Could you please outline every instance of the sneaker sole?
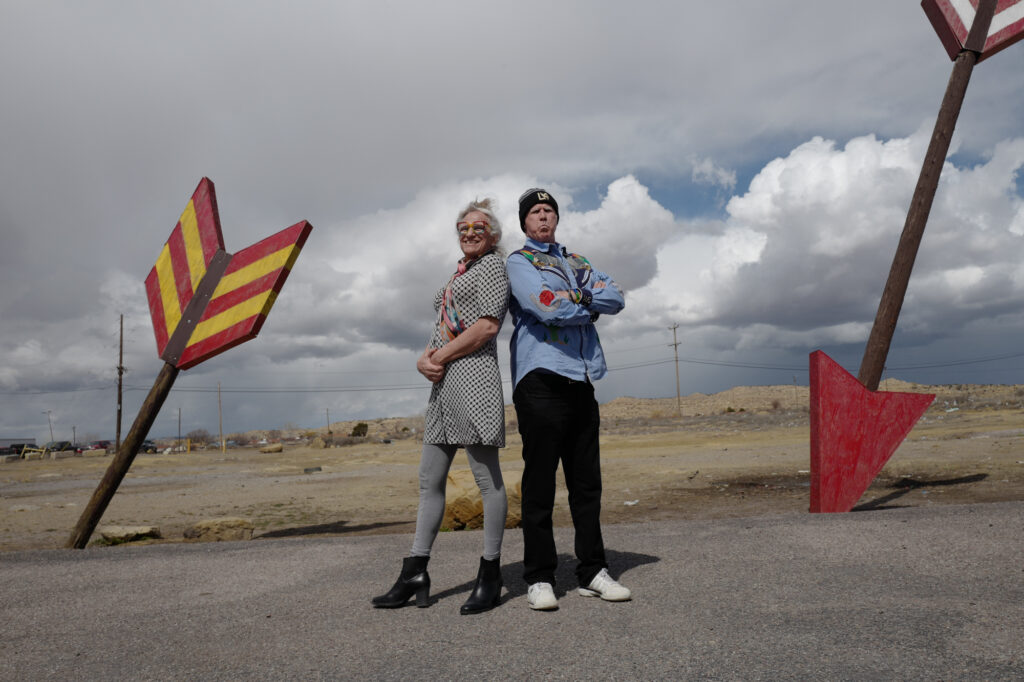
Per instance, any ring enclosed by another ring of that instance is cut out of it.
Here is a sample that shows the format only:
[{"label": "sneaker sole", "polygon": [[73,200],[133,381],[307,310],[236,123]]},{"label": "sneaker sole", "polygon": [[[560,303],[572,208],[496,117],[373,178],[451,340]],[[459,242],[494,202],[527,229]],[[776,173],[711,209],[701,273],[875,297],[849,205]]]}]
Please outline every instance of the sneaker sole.
[{"label": "sneaker sole", "polygon": [[552,604],[529,604],[529,608],[533,610],[544,611],[557,610],[558,606],[557,602]]},{"label": "sneaker sole", "polygon": [[597,591],[591,590],[588,588],[578,588],[578,594],[585,597],[598,597],[606,601],[615,602],[627,601],[631,600],[631,594],[623,597],[614,598],[605,596]]}]

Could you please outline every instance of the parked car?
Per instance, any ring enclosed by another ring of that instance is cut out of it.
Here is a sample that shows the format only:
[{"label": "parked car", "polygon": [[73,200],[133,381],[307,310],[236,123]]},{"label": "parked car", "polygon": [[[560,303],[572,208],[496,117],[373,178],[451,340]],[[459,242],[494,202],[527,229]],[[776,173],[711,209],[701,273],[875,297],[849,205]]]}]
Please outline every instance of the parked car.
[{"label": "parked car", "polygon": [[140,447],[140,452],[149,453],[156,453],[159,449],[155,442],[147,439],[148,440],[144,440]]},{"label": "parked car", "polygon": [[114,449],[114,445],[112,441],[106,440],[98,440],[85,444],[84,444],[78,448],[78,452],[101,450],[109,451]]},{"label": "parked car", "polygon": [[65,441],[51,441],[45,444],[42,448],[47,452],[57,452],[70,451],[75,449],[72,443],[69,441],[63,440]]}]

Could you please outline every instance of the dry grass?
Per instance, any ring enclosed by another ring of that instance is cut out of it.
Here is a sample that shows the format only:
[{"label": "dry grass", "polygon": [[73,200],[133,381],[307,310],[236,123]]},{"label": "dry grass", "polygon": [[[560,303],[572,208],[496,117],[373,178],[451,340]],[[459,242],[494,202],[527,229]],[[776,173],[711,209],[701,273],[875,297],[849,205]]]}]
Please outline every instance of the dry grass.
[{"label": "dry grass", "polygon": [[[602,406],[603,517],[607,523],[806,512],[808,506],[809,422],[806,387],[741,387],[713,396],[688,396],[677,409],[676,399],[644,400],[623,397]],[[278,455],[246,449],[138,456],[102,520],[102,524],[158,524],[165,538],[181,538],[185,528],[199,520],[224,516],[244,516],[253,520],[261,536],[411,532],[414,523],[421,419],[367,419],[368,435],[344,447],[319,449],[289,445]],[[934,387],[939,396],[863,498],[862,503],[922,505],[1024,499],[1024,396],[1020,387]],[[109,455],[50,461],[21,461],[0,466],[0,550],[61,547],[109,463]],[[509,420],[508,445],[500,455],[506,482],[512,485],[522,473],[520,443],[513,418]],[[569,524],[565,490],[559,484],[555,523]],[[332,424],[336,433],[348,433],[357,421]],[[469,468],[460,454],[454,468]],[[897,384],[895,390],[926,389]]]}]

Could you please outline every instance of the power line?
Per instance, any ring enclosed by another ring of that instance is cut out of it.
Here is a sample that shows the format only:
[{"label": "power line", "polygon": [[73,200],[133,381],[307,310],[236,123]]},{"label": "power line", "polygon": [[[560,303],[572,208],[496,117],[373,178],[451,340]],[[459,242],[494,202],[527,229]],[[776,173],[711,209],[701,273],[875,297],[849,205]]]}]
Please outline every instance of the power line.
[{"label": "power line", "polygon": [[95,391],[101,391],[116,388],[113,385],[98,387],[82,387],[58,389],[25,389],[0,391],[0,395],[38,395],[61,394]]},{"label": "power line", "polygon": [[[385,391],[405,391],[430,389],[430,384],[419,383],[399,385],[323,387],[274,387],[258,386],[221,389],[224,393],[252,394],[351,393]],[[678,362],[699,365],[773,371],[808,372],[808,366],[779,365],[753,362],[713,360],[679,357]],[[954,367],[1013,359],[1024,357],[1024,352],[916,365],[885,366],[887,372],[910,371]],[[55,389],[28,389],[0,391],[0,396],[13,396],[67,394],[103,391],[116,388],[116,382],[108,385]],[[670,364],[677,361],[674,357],[668,357],[609,366],[609,373]],[[171,392],[184,393],[215,393],[217,387],[174,387]],[[123,390],[128,391],[149,390],[141,386],[125,386]],[[405,373],[405,370],[382,370],[381,374]],[[373,370],[357,370],[350,373],[374,373]],[[1013,371],[1020,368],[999,368],[999,371]],[[637,347],[629,350],[638,350],[647,347]],[[335,373],[349,373],[349,371],[339,371]]]},{"label": "power line", "polygon": [[[265,393],[269,394],[282,393],[327,393],[373,391],[413,390],[430,388],[430,384],[421,385],[389,386],[326,387],[290,387],[279,388],[257,387],[229,388],[221,388],[221,393]],[[193,388],[173,388],[172,393],[218,393],[217,388],[197,387]],[[130,387],[125,390],[137,391],[148,390],[142,387]]]},{"label": "power line", "polygon": [[922,369],[940,368],[980,363],[1024,357],[1024,352],[966,360],[948,362],[944,363],[902,366],[898,367],[886,367],[887,370],[894,371],[900,371]]}]

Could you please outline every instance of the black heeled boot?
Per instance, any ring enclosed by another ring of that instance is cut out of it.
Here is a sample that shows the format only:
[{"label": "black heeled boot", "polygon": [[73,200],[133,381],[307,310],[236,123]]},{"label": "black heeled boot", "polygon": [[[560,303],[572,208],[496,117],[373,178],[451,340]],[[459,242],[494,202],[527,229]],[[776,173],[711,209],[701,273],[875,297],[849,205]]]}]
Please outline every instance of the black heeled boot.
[{"label": "black heeled boot", "polygon": [[477,578],[470,596],[460,609],[460,614],[465,615],[479,613],[490,610],[500,604],[501,591],[503,586],[503,581],[500,569],[500,557],[492,560],[481,558]]},{"label": "black heeled boot", "polygon": [[414,556],[403,558],[402,570],[398,579],[390,591],[385,594],[372,598],[372,604],[377,608],[397,608],[403,606],[414,594],[416,598],[416,607],[423,608],[430,606],[429,600],[430,578],[426,568],[430,557]]}]

